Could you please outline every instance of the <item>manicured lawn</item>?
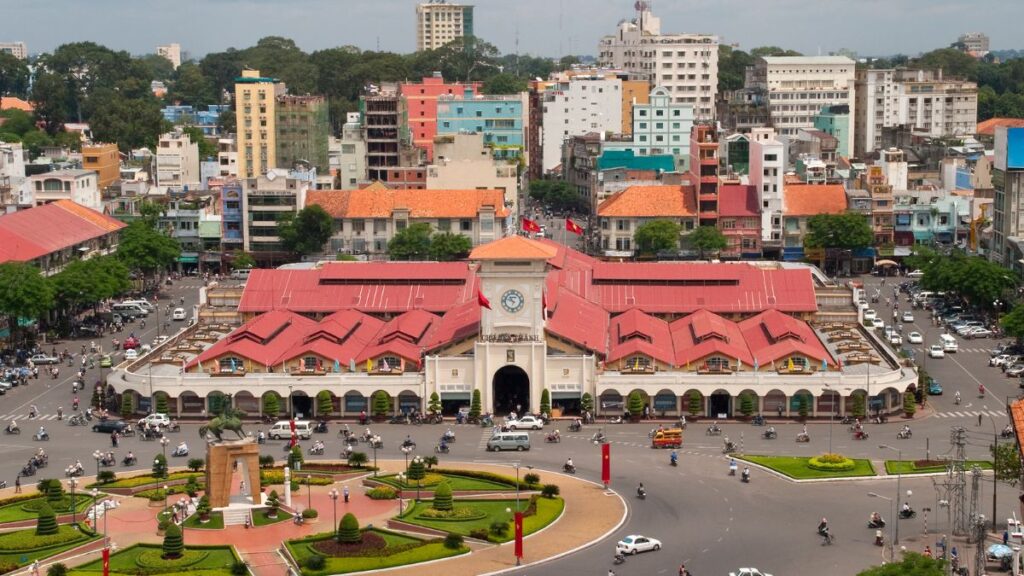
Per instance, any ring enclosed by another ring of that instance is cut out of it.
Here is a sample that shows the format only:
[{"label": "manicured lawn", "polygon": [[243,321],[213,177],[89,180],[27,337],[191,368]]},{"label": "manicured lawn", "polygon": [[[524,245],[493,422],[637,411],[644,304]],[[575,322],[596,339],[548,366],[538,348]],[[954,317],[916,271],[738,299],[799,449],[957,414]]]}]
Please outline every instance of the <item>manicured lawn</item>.
[{"label": "manicured lawn", "polygon": [[[28,520],[35,520],[38,516],[38,512],[31,508],[46,499],[44,495],[39,497],[16,502],[0,507],[0,523]],[[75,496],[76,506],[76,512],[80,512],[86,509],[93,503],[92,495],[85,495],[76,492]],[[56,507],[51,504],[56,515],[61,515],[71,512],[70,504],[72,499],[68,493],[61,502],[65,503],[63,507]],[[106,495],[100,494],[101,498]]]},{"label": "manicured lawn", "polygon": [[254,526],[261,526],[273,524],[284,521],[290,520],[291,516],[287,513],[279,510],[277,518],[270,518],[266,517],[266,509],[254,509],[251,515]]},{"label": "manicured lawn", "polygon": [[8,570],[16,566],[24,566],[37,559],[43,559],[77,547],[99,538],[90,532],[80,531],[69,525],[59,525],[58,534],[40,537],[35,535],[35,527],[0,534],[0,571]]},{"label": "manicured lawn", "polygon": [[[506,512],[506,508],[515,511],[515,500],[467,500],[459,499],[454,502],[456,508],[469,507],[487,514],[485,517],[462,521],[416,517],[433,505],[431,501],[423,501],[414,505],[412,511],[408,510],[401,516],[401,520],[409,523],[466,536],[476,530],[488,531],[494,521],[508,522],[509,528],[502,537],[489,534],[488,539],[495,542],[506,542],[514,537],[512,526],[512,512]],[[537,531],[554,521],[561,513],[564,507],[564,503],[561,498],[550,499],[538,497],[536,514],[524,518],[524,536]],[[520,508],[525,511],[529,503],[529,498],[520,499]]]},{"label": "manicured lawn", "polygon": [[[449,474],[433,474],[435,480],[439,481],[439,477],[447,479],[453,491],[500,491],[515,490],[514,484],[506,484],[494,481]],[[377,480],[403,490],[416,490],[416,482],[407,479],[405,484],[401,485],[397,480],[395,475],[379,476]],[[425,483],[421,483],[421,489],[433,490],[438,482],[432,482],[429,486]],[[432,474],[428,474],[427,482]]]},{"label": "manicured lawn", "polygon": [[[914,461],[886,460],[885,467],[888,474],[901,474],[905,475],[931,473],[941,473],[947,471],[944,465],[938,466],[916,467]],[[975,464],[983,470],[992,470],[992,463],[988,461],[966,461],[965,468],[968,472]]]},{"label": "manicured lawn", "polygon": [[[157,559],[161,549],[161,545],[139,544],[127,548],[111,555],[110,560],[110,576],[129,576],[137,574],[142,569],[148,574],[187,574],[191,576],[230,576],[230,566],[239,559],[230,546],[186,546],[187,560],[163,562]],[[102,574],[102,560],[100,559],[73,568],[68,574],[80,576]]]},{"label": "manicured lawn", "polygon": [[209,530],[218,529],[224,529],[224,524],[222,512],[211,512],[209,516],[209,521],[205,523],[200,523],[198,514],[194,514],[185,520],[184,525],[186,528],[195,529],[205,529]]},{"label": "manicured lawn", "polygon": [[167,478],[155,478],[151,474],[147,474],[117,479],[113,482],[107,483],[96,483],[85,486],[87,488],[132,488],[152,484],[161,484],[170,481],[187,479],[190,475],[195,475],[202,479],[203,475],[201,472],[182,471],[169,474]]},{"label": "manicured lawn", "polygon": [[768,468],[795,479],[814,479],[874,476],[876,473],[870,461],[865,459],[853,459],[856,465],[852,470],[831,472],[812,469],[806,465],[809,458],[803,457],[766,456],[745,455],[735,457],[741,460],[746,460]]},{"label": "manicured lawn", "polygon": [[[413,545],[418,542],[422,544],[388,555],[373,556],[326,557],[325,567],[321,570],[311,570],[303,567],[302,576],[321,576],[387,568],[429,561],[454,556],[468,552],[469,548],[464,546],[456,550],[445,548],[442,542],[422,540],[382,530],[373,531],[384,538],[388,547]],[[287,541],[286,546],[301,566],[305,566],[305,561],[311,556],[318,553],[310,546],[314,543],[331,538],[334,534],[324,533],[297,540]]]}]

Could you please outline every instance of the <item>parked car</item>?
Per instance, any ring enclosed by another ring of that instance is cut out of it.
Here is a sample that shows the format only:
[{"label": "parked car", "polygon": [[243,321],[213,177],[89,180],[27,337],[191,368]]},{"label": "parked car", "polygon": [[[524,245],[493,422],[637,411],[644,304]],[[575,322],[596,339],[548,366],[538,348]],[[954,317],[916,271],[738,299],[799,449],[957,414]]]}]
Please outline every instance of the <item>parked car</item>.
[{"label": "parked car", "polygon": [[877,330],[878,329],[883,329],[885,326],[885,322],[878,318],[876,318],[871,321],[871,327]]},{"label": "parked car", "polygon": [[1011,377],[1018,377],[1024,374],[1024,364],[1017,363],[1011,366],[1005,371],[1006,376]]},{"label": "parked car", "polygon": [[151,426],[160,425],[161,427],[170,425],[171,421],[167,414],[159,413],[154,413],[146,416],[138,421],[138,425],[141,426],[147,423]]},{"label": "parked car", "polygon": [[135,360],[138,358],[139,354],[138,350],[134,348],[128,349],[124,351],[125,360]]},{"label": "parked car", "polygon": [[945,354],[942,345],[931,345],[928,352],[929,357],[934,358],[944,358]]},{"label": "parked car", "polygon": [[902,322],[906,323],[910,323],[914,322],[914,317],[912,312],[907,311],[903,313],[901,318]]},{"label": "parked car", "polygon": [[1006,363],[1012,356],[1009,354],[1000,354],[989,359],[989,366],[994,367],[999,367]]},{"label": "parked car", "polygon": [[877,318],[877,312],[871,309],[869,309],[864,311],[863,316],[866,325],[870,320]]},{"label": "parked car", "polygon": [[[994,358],[1000,355],[1007,353],[1008,345],[1003,344],[999,344],[993,348],[989,351],[990,357]],[[990,359],[990,366],[992,365]]]},{"label": "parked car", "polygon": [[33,364],[38,365],[53,364],[57,364],[61,361],[57,358],[43,353],[38,353],[31,356],[30,359]]},{"label": "parked car", "polygon": [[116,432],[121,433],[128,425],[122,420],[111,420],[107,420],[99,422],[92,427],[93,432],[98,432],[107,433]]},{"label": "parked car", "polygon": [[510,430],[525,429],[539,430],[543,427],[544,423],[541,419],[531,415],[527,415],[515,420],[509,420],[505,423]]},{"label": "parked car", "polygon": [[630,535],[625,537],[616,544],[616,551],[625,554],[635,554],[646,551],[656,551],[661,549],[661,541],[641,535]]},{"label": "parked car", "polygon": [[921,270],[917,269],[919,270],[914,270],[908,273],[907,273],[906,277],[911,278],[919,278],[923,277],[924,273]]},{"label": "parked car", "polygon": [[140,341],[138,338],[129,336],[131,337],[126,338],[122,344],[122,348],[125,350],[135,349],[140,346]]},{"label": "parked car", "polygon": [[869,304],[867,300],[863,299],[859,299],[857,303],[859,308],[862,310],[866,310],[869,308]]},{"label": "parked car", "polygon": [[896,346],[903,344],[903,337],[896,333],[892,333],[888,338],[889,343]]},{"label": "parked car", "polygon": [[967,337],[972,338],[985,338],[993,336],[993,332],[987,328],[981,327],[977,327],[971,331],[967,335]]},{"label": "parked car", "polygon": [[920,333],[915,331],[916,332],[911,332],[908,336],[908,342],[911,344],[923,344],[923,337]]},{"label": "parked car", "polygon": [[3,395],[13,388],[13,386],[11,382],[0,380],[0,395]]},{"label": "parked car", "polygon": [[1005,372],[1008,369],[1014,365],[1020,363],[1021,357],[1017,355],[1010,355],[1006,361],[999,365],[1000,369]]}]

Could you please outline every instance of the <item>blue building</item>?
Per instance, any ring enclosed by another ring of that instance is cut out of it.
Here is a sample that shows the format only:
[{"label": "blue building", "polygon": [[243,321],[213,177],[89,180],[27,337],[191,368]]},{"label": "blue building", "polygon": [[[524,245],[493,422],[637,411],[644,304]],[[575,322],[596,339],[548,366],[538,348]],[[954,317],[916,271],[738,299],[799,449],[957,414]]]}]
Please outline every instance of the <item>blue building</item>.
[{"label": "blue building", "polygon": [[218,121],[220,114],[230,109],[229,105],[209,105],[207,111],[197,111],[192,105],[166,106],[161,111],[165,119],[176,126],[185,125],[191,125],[199,127],[207,137],[219,137],[221,133]]},{"label": "blue building", "polygon": [[243,229],[243,186],[240,180],[229,180],[223,187],[220,195],[222,203],[221,211],[222,217],[221,223],[222,227],[221,236],[222,249],[225,254],[238,250],[242,250],[244,246]]},{"label": "blue building", "polygon": [[477,95],[471,87],[467,87],[462,96],[454,95],[443,95],[438,97],[437,108],[437,134],[480,133],[484,134],[484,145],[492,149],[494,158],[505,159],[518,158],[523,154],[525,143],[524,118],[524,97],[517,95]]}]

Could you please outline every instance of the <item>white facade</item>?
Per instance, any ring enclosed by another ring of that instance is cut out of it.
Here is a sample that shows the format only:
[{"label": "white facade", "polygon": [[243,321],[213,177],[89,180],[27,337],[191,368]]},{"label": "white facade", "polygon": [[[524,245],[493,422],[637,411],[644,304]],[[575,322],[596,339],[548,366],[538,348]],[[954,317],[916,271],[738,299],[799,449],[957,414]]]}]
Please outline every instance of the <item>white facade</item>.
[{"label": "white facade", "polygon": [[620,132],[622,119],[621,79],[590,76],[574,76],[564,81],[560,81],[547,87],[542,96],[543,116],[542,128],[543,170],[548,171],[556,167],[562,160],[562,146],[567,137],[584,135],[588,133]]},{"label": "white facade", "polygon": [[783,191],[786,161],[784,145],[776,139],[774,130],[770,128],[753,128],[749,135],[749,182],[758,192],[762,220],[761,227],[763,241],[782,241],[782,216],[785,210]]},{"label": "white facade", "polygon": [[864,70],[857,71],[855,122],[856,129],[855,154],[860,157],[882,147],[882,129],[902,125],[909,126],[915,134],[933,138],[970,135],[975,132],[977,125],[977,83],[954,79],[943,79],[941,71],[892,69]]},{"label": "white facade", "polygon": [[473,34],[473,5],[450,4],[442,0],[416,5],[417,51],[431,50],[439,48],[456,39]]},{"label": "white facade", "polygon": [[167,45],[160,45],[156,47],[156,54],[166,59],[171,62],[172,66],[176,69],[181,65],[181,49],[179,44],[175,43],[172,43]]},{"label": "white facade", "polygon": [[434,164],[427,166],[426,189],[445,189],[449,190],[478,189],[499,190],[503,191],[506,205],[514,205],[518,200],[518,169],[517,164],[502,160],[494,159],[490,152],[484,145],[482,132],[471,134],[450,134],[437,136],[434,140]]},{"label": "white facade", "polygon": [[[839,105],[848,105],[852,116],[855,112],[855,62],[846,56],[830,56],[810,57],[799,56],[795,57],[764,57],[757,60],[754,66],[747,68],[745,83],[747,88],[764,89],[772,124],[780,135],[796,135],[801,128],[813,128],[815,118],[824,106]],[[855,130],[851,128],[847,137],[848,150],[854,150]]]},{"label": "white facade", "polygon": [[660,86],[652,90],[649,96],[649,104],[632,104],[632,142],[610,141],[605,143],[604,150],[631,150],[639,156],[671,154],[675,156],[677,169],[682,171],[689,157],[690,149],[690,135],[695,117],[693,104],[676,104],[667,88]]},{"label": "white facade", "polygon": [[0,42],[0,53],[8,53],[19,59],[24,60],[28,57],[27,48],[25,42]]},{"label": "white facade", "polygon": [[604,37],[599,41],[599,64],[633,73],[649,74],[653,85],[665,87],[672,96],[675,103],[693,105],[697,119],[709,120],[713,118],[718,82],[718,63],[719,39],[716,35],[700,34],[662,34],[660,19],[652,14],[642,2],[642,9],[635,20],[620,22],[615,33]]},{"label": "white facade", "polygon": [[978,32],[969,32],[959,36],[958,41],[963,44],[966,50],[976,57],[981,57],[987,54],[990,49],[990,39],[986,34]]},{"label": "white facade", "polygon": [[238,173],[238,168],[237,166],[238,156],[235,138],[220,138],[218,141],[218,154],[219,176],[224,177],[237,177]]},{"label": "white facade", "polygon": [[364,138],[360,121],[360,113],[348,113],[346,122],[343,126],[340,144],[340,151],[337,158],[337,171],[340,182],[340,189],[353,189],[358,188],[360,182],[365,181],[367,177],[366,164],[366,142]]},{"label": "white facade", "polygon": [[908,190],[909,170],[903,151],[899,149],[893,148],[881,151],[880,158],[876,161],[876,165],[881,167],[887,183],[891,186],[894,191],[899,191]]},{"label": "white facade", "polygon": [[99,212],[103,211],[102,200],[98,185],[99,176],[96,172],[88,170],[63,170],[31,176],[24,182],[20,199],[18,203],[22,206],[32,207],[49,203],[58,200],[69,200]]},{"label": "white facade", "polygon": [[189,135],[179,130],[161,136],[157,147],[155,171],[155,185],[160,188],[181,187],[200,188],[201,181],[198,144],[192,142]]}]

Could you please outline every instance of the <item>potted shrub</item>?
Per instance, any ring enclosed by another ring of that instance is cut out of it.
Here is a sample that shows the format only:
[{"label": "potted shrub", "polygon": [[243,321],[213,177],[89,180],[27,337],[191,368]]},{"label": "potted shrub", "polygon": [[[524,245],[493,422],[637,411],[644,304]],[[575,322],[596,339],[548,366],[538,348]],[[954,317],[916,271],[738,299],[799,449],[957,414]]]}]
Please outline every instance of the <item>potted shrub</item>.
[{"label": "potted shrub", "polygon": [[196,512],[199,516],[200,523],[205,523],[209,522],[211,509],[208,496],[204,495],[200,500],[196,508]]},{"label": "potted shrub", "polygon": [[278,517],[278,513],[280,505],[279,498],[276,490],[272,490],[269,495],[267,499],[267,503],[268,509],[266,516],[272,519]]}]

